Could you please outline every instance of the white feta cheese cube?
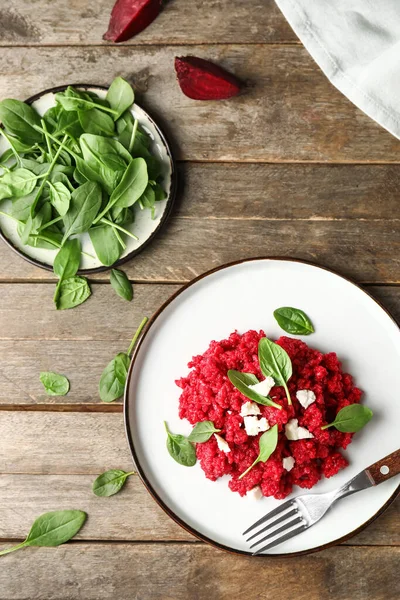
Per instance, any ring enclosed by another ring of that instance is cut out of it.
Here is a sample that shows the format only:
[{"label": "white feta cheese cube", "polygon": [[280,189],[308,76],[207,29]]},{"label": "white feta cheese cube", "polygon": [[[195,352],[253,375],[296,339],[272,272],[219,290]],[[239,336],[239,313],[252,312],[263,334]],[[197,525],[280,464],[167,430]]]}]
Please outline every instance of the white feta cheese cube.
[{"label": "white feta cheese cube", "polygon": [[274,387],[275,383],[274,379],[271,377],[267,377],[267,378],[260,382],[256,384],[251,385],[247,386],[252,390],[264,397],[268,396],[272,387]]},{"label": "white feta cheese cube", "polygon": [[296,397],[301,405],[306,409],[306,408],[316,401],[316,396],[314,392],[310,390],[300,390],[296,392]]},{"label": "white feta cheese cube", "polygon": [[260,432],[262,432],[267,431],[270,427],[269,423],[265,417],[263,417],[258,420],[258,428]]},{"label": "white feta cheese cube", "polygon": [[253,500],[260,500],[263,496],[260,486],[255,486],[255,487],[248,491],[247,490],[246,497],[247,497]]},{"label": "white feta cheese cube", "polygon": [[302,439],[314,438],[313,434],[303,427],[298,427],[298,419],[291,419],[285,426],[285,434],[288,440],[294,441]]},{"label": "white feta cheese cube", "polygon": [[225,452],[225,453],[229,453],[231,450],[228,443],[219,435],[215,433],[214,435],[216,439],[219,450]]},{"label": "white feta cheese cube", "polygon": [[240,415],[243,417],[251,415],[259,415],[261,411],[260,410],[259,406],[254,402],[253,402],[247,401],[249,402],[244,403],[241,408]]},{"label": "white feta cheese cube", "polygon": [[259,432],[258,420],[257,416],[245,416],[244,419],[245,430],[248,436],[254,436],[258,434]]},{"label": "white feta cheese cube", "polygon": [[288,471],[291,471],[293,468],[295,463],[295,459],[292,457],[291,456],[283,458],[283,468]]}]

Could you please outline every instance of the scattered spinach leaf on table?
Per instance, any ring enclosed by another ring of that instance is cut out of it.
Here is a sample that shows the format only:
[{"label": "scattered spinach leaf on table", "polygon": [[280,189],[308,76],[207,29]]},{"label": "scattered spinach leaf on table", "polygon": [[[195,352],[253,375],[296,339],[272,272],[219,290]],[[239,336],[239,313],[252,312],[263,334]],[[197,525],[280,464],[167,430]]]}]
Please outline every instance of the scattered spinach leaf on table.
[{"label": "scattered spinach leaf on table", "polygon": [[111,284],[117,295],[126,300],[131,301],[133,297],[133,288],[131,283],[125,273],[121,271],[116,269],[111,270],[110,280]]},{"label": "scattered spinach leaf on table", "polygon": [[44,387],[47,394],[51,396],[65,396],[68,392],[70,388],[69,380],[63,375],[58,374],[53,372],[40,372],[40,380]]},{"label": "scattered spinach leaf on table", "polygon": [[123,487],[130,476],[135,474],[135,472],[126,472],[122,470],[117,470],[114,469],[107,471],[97,477],[92,486],[93,493],[97,496],[102,497],[109,497],[119,492]]}]

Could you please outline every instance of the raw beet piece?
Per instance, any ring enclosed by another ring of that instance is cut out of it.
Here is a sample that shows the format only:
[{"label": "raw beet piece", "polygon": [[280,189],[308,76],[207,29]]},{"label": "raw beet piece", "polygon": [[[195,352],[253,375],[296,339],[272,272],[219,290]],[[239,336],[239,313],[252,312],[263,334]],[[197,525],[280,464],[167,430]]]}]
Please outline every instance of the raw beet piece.
[{"label": "raw beet piece", "polygon": [[217,100],[226,99],[238,95],[241,89],[241,82],[233,75],[215,64],[203,59],[191,56],[175,58],[175,68],[177,75],[179,84],[184,94],[192,99],[199,100]]},{"label": "raw beet piece", "polygon": [[112,10],[108,30],[104,35],[102,39],[118,42],[126,41],[146,28],[158,15],[160,11],[162,0],[117,0]]}]

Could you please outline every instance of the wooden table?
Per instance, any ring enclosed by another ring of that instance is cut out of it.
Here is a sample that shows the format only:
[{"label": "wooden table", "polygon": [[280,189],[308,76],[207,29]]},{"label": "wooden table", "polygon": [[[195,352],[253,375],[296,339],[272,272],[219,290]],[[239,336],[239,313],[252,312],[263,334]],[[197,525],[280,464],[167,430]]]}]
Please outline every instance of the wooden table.
[{"label": "wooden table", "polygon": [[[132,477],[122,493],[110,499],[99,499],[90,492],[94,476],[110,467],[131,470],[131,460],[124,434],[121,403],[101,404],[96,390],[101,372],[114,353],[126,347],[143,314],[149,315],[182,284],[204,271],[228,261],[256,255],[282,255],[312,260],[356,279],[400,318],[399,142],[353,106],[327,80],[288,27],[272,0],[169,0],[157,21],[137,38],[116,47],[102,42],[113,0],[35,0],[15,0],[0,10],[0,96],[23,98],[50,86],[78,82],[108,84],[118,74],[133,82],[140,100],[156,115],[172,141],[179,164],[181,188],[174,214],[156,241],[125,268],[136,289],[132,305],[115,298],[106,272],[92,278],[93,297],[79,308],[59,313],[53,309],[54,276],[20,259],[1,243],[0,250],[1,321],[0,326],[0,535],[2,546],[22,540],[35,517],[48,510],[78,508],[89,512],[88,522],[73,542],[55,549],[32,548],[0,558],[0,600],[63,599],[207,600],[269,598],[291,599],[374,600],[399,598],[399,502],[361,534],[338,547],[305,557],[264,561],[229,555],[200,543],[177,526],[155,504],[137,477]],[[249,83],[246,94],[226,102],[194,102],[182,95],[175,80],[173,56],[192,54],[215,60]],[[45,396],[38,377],[40,370],[55,370],[69,375],[72,390],[66,398]]]}]

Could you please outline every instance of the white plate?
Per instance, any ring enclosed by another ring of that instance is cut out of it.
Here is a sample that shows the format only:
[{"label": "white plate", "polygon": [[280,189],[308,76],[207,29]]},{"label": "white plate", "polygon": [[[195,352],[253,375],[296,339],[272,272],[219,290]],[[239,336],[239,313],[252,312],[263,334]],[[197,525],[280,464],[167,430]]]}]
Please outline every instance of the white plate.
[{"label": "white plate", "polygon": [[[178,411],[179,388],[173,382],[189,372],[187,365],[193,355],[204,353],[211,340],[223,340],[234,330],[262,329],[275,340],[284,333],[273,318],[273,310],[281,306],[294,306],[303,309],[312,320],[317,332],[305,339],[310,346],[326,352],[335,350],[345,369],[353,375],[357,386],[366,391],[362,401],[375,412],[372,421],[354,437],[345,454],[351,464],[332,478],[322,480],[313,488],[313,492],[325,492],[340,486],[364,468],[397,449],[399,444],[400,403],[398,399],[400,387],[400,333],[397,324],[379,304],[354,284],[332,272],[310,264],[290,260],[256,259],[223,267],[195,280],[169,301],[155,316],[137,348],[131,365],[125,399],[125,415],[127,432],[136,465],[147,488],[170,515],[193,533],[204,540],[238,552],[248,552],[248,547],[240,534],[252,523],[282,502],[266,497],[257,502],[229,490],[227,477],[214,482],[207,480],[199,464],[192,468],[181,467],[168,455],[163,420],[167,421],[173,432],[187,434],[191,431],[190,423],[179,420]],[[288,554],[315,550],[355,533],[377,515],[394,496],[400,479],[395,477],[382,484],[343,499],[314,527],[269,551],[273,554]],[[296,488],[291,496],[308,491]]]},{"label": "white plate", "polygon": [[[162,167],[162,185],[167,195],[166,199],[156,204],[155,219],[151,220],[150,210],[142,210],[136,205],[135,210],[135,223],[126,227],[140,239],[138,241],[130,237],[125,240],[127,246],[115,266],[121,264],[139,252],[153,237],[165,222],[175,197],[176,187],[176,175],[171,151],[165,138],[160,129],[147,112],[134,103],[131,112],[142,127],[149,135],[152,141],[150,148],[153,155],[161,161]],[[44,249],[23,245],[17,232],[17,223],[11,219],[0,215],[0,232],[7,243],[21,255],[28,258],[38,266],[51,269],[58,250]],[[94,250],[88,233],[79,236],[82,244],[82,251],[93,256],[93,259],[82,253],[80,272],[110,269],[99,262]],[[51,107],[55,105],[55,93],[64,90],[68,86],[63,86],[41,93],[27,100],[42,116]],[[76,88],[94,92],[101,98],[105,98],[107,90],[101,87],[85,85],[77,85]],[[9,146],[8,142],[1,136],[0,141],[0,156]],[[11,204],[10,200],[1,202],[1,210],[7,212]]]}]

